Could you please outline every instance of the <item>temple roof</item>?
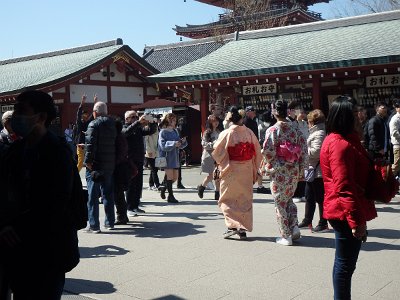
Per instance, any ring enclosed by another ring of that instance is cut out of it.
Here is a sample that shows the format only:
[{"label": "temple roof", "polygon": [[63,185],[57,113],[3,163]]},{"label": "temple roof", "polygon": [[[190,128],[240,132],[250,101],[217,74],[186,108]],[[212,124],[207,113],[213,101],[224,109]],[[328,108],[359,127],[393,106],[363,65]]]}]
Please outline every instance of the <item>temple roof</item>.
[{"label": "temple roof", "polygon": [[[211,5],[223,8],[229,8],[232,2],[232,0],[195,0],[195,1],[208,4]],[[303,4],[307,6],[313,5],[317,3],[321,3],[323,2],[327,3],[331,0],[301,0],[295,2]],[[271,2],[271,4],[276,2],[277,3],[281,3],[286,1],[278,0],[265,0],[265,2]]]},{"label": "temple roof", "polygon": [[155,69],[138,55],[128,46],[123,44],[121,38],[117,40],[85,46],[51,52],[35,55],[0,61],[0,95],[5,94],[17,93],[26,88],[39,88],[55,84],[78,75],[104,62],[122,51],[126,53],[151,74],[159,73]]},{"label": "temple roof", "polygon": [[296,72],[368,65],[394,63],[400,63],[400,40],[398,36],[400,25],[400,10],[388,12],[305,24],[245,32],[240,33],[237,41],[233,41],[225,45],[214,52],[192,63],[171,71],[149,77],[151,81],[168,83],[173,82],[183,82],[204,81]]},{"label": "temple roof", "polygon": [[217,37],[199,39],[190,41],[183,42],[164,45],[150,46],[145,46],[143,57],[148,63],[161,72],[166,72],[177,68],[192,62],[205,56],[213,52],[232,40],[234,39],[234,35],[232,34],[216,38]]},{"label": "temple roof", "polygon": [[[277,20],[281,18],[287,18],[284,25],[313,22],[322,20],[321,14],[306,10],[303,8],[298,6],[290,8],[280,8],[258,13],[256,17],[261,28],[256,29],[264,29],[265,27],[264,22],[268,22],[268,20]],[[202,36],[203,35],[213,35],[212,32],[223,32],[229,28],[231,32],[234,32],[240,24],[244,23],[245,20],[241,15],[234,18],[223,18],[216,22],[199,25],[194,25],[188,24],[184,27],[176,25],[176,28],[172,28],[178,33],[176,34],[192,38],[196,38],[196,35]],[[253,16],[248,18],[254,18]],[[280,22],[276,23],[280,25]],[[268,27],[274,27],[273,25]]]}]

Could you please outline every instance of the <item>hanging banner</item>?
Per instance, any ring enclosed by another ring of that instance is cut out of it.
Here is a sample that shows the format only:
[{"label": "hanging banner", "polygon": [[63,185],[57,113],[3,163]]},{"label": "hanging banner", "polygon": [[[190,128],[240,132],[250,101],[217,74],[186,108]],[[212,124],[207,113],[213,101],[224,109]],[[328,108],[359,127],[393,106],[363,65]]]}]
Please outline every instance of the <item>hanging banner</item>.
[{"label": "hanging banner", "polygon": [[269,94],[275,94],[277,91],[277,84],[275,83],[270,83],[272,84],[267,84],[253,85],[243,86],[243,93],[241,93],[245,96],[250,95]]},{"label": "hanging banner", "polygon": [[400,74],[395,74],[391,75],[387,75],[373,76],[366,77],[366,88],[383,87],[396,86],[400,86]]}]

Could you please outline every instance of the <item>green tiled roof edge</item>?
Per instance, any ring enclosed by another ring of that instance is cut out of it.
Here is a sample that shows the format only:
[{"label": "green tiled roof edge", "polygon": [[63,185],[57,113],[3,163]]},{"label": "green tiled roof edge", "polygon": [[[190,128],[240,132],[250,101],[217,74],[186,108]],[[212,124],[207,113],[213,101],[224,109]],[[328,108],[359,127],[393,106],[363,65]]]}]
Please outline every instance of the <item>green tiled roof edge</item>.
[{"label": "green tiled roof edge", "polygon": [[274,74],[278,74],[294,72],[298,72],[318,70],[322,70],[359,66],[395,63],[400,63],[400,55],[395,55],[393,56],[389,56],[369,58],[358,59],[329,62],[309,64],[285,66],[260,69],[214,73],[196,75],[169,77],[160,77],[152,76],[148,77],[151,82],[179,82],[200,81],[224,79],[233,78]]}]

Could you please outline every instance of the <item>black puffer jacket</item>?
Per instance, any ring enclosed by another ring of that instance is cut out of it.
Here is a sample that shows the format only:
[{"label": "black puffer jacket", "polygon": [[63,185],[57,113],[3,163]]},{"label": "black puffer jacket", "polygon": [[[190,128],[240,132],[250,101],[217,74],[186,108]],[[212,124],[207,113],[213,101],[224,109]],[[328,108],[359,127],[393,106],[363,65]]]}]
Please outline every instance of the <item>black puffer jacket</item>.
[{"label": "black puffer jacket", "polygon": [[389,130],[385,120],[385,119],[377,115],[376,115],[370,119],[364,130],[366,149],[367,147],[368,151],[375,154],[384,149],[385,143],[386,138],[386,144],[388,148],[390,144],[389,140],[390,136]]},{"label": "black puffer jacket", "polygon": [[93,164],[93,170],[113,173],[115,167],[116,151],[116,143],[115,143],[117,134],[115,122],[112,118],[105,116],[101,116],[93,120],[89,125],[85,135],[85,147],[86,149],[84,163],[89,163]]},{"label": "black puffer jacket", "polygon": [[139,120],[131,124],[126,124],[123,126],[122,133],[126,138],[128,142],[128,156],[132,161],[137,162],[144,162],[144,155],[145,149],[144,145],[143,136],[150,135],[154,134],[157,129],[157,123],[149,123],[149,126],[143,127]]}]

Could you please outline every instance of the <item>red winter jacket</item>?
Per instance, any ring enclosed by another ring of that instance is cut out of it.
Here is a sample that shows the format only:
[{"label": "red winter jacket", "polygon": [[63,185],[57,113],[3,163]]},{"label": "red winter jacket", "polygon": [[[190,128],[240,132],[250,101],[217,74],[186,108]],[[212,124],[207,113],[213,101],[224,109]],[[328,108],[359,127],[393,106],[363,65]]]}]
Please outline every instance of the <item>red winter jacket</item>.
[{"label": "red winter jacket", "polygon": [[350,134],[346,138],[336,133],[331,133],[325,139],[322,146],[320,156],[320,164],[322,172],[325,190],[324,201],[324,210],[323,217],[329,220],[346,220],[352,229],[360,225],[365,225],[367,221],[374,219],[377,215],[374,202],[366,199],[364,195],[364,191],[366,186],[369,170],[369,163],[365,149],[361,145],[359,137],[355,134]]}]

